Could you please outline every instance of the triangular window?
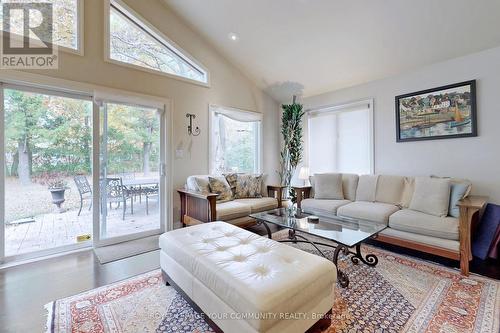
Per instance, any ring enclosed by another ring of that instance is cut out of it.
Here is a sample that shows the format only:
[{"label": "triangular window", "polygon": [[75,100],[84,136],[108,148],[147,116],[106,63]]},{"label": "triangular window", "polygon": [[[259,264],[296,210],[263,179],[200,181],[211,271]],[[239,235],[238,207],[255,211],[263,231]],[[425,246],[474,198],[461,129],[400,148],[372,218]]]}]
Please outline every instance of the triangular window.
[{"label": "triangular window", "polygon": [[122,62],[127,64],[165,73],[204,83],[208,83],[208,78],[207,71],[190,59],[183,51],[176,47],[150,25],[135,15],[123,5],[117,1],[112,1],[110,5],[109,34],[109,56],[111,60]]}]

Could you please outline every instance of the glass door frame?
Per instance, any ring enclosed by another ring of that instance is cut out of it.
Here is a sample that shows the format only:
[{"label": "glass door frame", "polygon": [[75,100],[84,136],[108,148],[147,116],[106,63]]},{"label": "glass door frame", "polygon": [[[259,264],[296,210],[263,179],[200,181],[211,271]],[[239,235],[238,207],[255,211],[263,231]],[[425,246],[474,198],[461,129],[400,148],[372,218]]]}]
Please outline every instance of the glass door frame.
[{"label": "glass door frame", "polygon": [[[90,84],[86,84],[68,80],[52,78],[28,73],[5,73],[0,76],[0,130],[0,165],[5,166],[5,137],[3,129],[5,125],[4,100],[4,89],[10,88],[59,96],[83,99],[93,101],[92,120],[92,170],[99,170],[99,138],[100,132],[99,115],[100,109],[95,100],[96,96],[108,92],[115,96],[132,96],[117,99],[116,103],[129,104],[135,103],[123,103],[127,100],[136,100],[140,101],[139,105],[161,110],[160,140],[163,145],[160,150],[161,170],[165,176],[160,176],[160,229],[136,234],[129,236],[110,238],[101,240],[99,236],[99,209],[93,209],[92,240],[24,254],[5,256],[5,174],[3,169],[0,173],[0,268],[5,264],[27,260],[31,260],[48,256],[64,254],[71,251],[82,250],[87,248],[98,247],[157,234],[173,229],[173,210],[172,163],[173,159],[172,152],[172,134],[173,128],[172,105],[170,99],[129,92],[125,90],[117,90]],[[92,184],[94,191],[92,202],[93,207],[99,207],[100,202],[99,179],[99,172],[92,172]]]},{"label": "glass door frame", "polygon": [[[93,100],[92,96],[84,93],[68,92],[51,87],[40,87],[36,84],[25,84],[9,83],[0,81],[0,129],[2,132],[0,135],[0,165],[2,165],[2,169],[0,172],[0,258],[0,264],[25,260],[30,260],[39,257],[51,256],[55,254],[87,248],[92,246],[92,240],[77,243],[69,244],[41,250],[7,256],[5,252],[6,241],[5,225],[5,180],[6,176],[4,168],[5,162],[5,130],[5,106],[4,93],[5,89],[10,89],[25,92],[76,99],[92,102]],[[92,125],[94,120],[92,116]],[[92,162],[93,164],[93,153],[92,155]]]},{"label": "glass door frame", "polygon": [[[130,102],[125,98],[104,98],[94,101],[93,116],[95,120],[93,130],[93,170],[99,170],[93,173],[93,187],[95,190],[93,196],[93,207],[96,207],[93,212],[93,244],[94,248],[101,247],[161,234],[170,229],[168,221],[171,214],[170,210],[171,204],[171,191],[167,190],[168,186],[171,182],[169,169],[170,159],[168,158],[170,149],[170,130],[167,126],[170,122],[170,112],[169,105],[165,104],[161,107],[155,103],[148,103],[143,101],[139,103]],[[106,104],[116,104],[154,109],[158,111],[160,119],[160,158],[159,175],[160,179],[159,184],[159,196],[160,224],[159,228],[130,234],[110,237],[104,237],[101,229],[100,194],[100,171],[101,165],[99,156],[101,148],[100,145],[101,125],[100,116]],[[94,139],[99,137],[99,141]]]},{"label": "glass door frame", "polygon": [[4,127],[5,123],[4,100],[4,84],[0,82],[0,165],[2,166],[2,170],[0,176],[0,264],[4,263],[5,257],[5,199],[5,160],[5,132]]}]

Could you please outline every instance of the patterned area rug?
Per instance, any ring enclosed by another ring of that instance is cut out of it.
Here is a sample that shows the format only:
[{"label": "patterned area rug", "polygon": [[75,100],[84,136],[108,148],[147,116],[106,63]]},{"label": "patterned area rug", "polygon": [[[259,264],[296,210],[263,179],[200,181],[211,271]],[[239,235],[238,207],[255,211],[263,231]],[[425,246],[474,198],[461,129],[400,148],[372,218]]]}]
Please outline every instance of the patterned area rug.
[{"label": "patterned area rug", "polygon": [[[326,332],[472,332],[499,333],[500,309],[500,282],[475,275],[465,278],[456,270],[400,255],[369,246],[363,246],[363,253],[375,253],[380,260],[375,269],[362,264],[354,265],[347,258],[340,261],[341,268],[350,276],[350,286],[346,288],[336,288],[336,300],[333,309],[333,323]],[[207,324],[172,287],[164,286],[159,270],[46,304],[48,313],[47,332],[90,332],[94,333],[107,332],[191,332],[195,333],[212,332]],[[318,254],[312,247],[306,244],[292,245],[311,253]],[[287,233],[282,231],[274,234],[275,239],[285,238]],[[322,247],[324,254],[331,257],[334,253],[330,248]]]}]

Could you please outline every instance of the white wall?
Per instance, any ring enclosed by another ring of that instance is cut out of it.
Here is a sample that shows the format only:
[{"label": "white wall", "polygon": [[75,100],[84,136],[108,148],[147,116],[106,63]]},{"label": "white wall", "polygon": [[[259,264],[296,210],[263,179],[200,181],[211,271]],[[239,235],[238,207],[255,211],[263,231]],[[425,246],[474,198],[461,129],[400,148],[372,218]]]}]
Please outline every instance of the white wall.
[{"label": "white wall", "polygon": [[[410,175],[437,175],[466,178],[473,182],[473,193],[490,196],[490,202],[500,204],[500,47],[482,52],[436,64],[394,77],[388,78],[341,90],[304,98],[305,109],[309,108],[370,98],[374,98],[375,154],[375,172],[385,174]],[[477,79],[478,137],[415,142],[397,143],[395,129],[395,96],[472,79]]]},{"label": "white wall", "polygon": [[[207,88],[160,75],[124,67],[104,61],[104,6],[101,0],[85,1],[85,56],[81,56],[60,52],[59,69],[32,71],[38,74],[87,83],[167,98],[173,100],[173,140],[174,148],[184,148],[184,158],[175,158],[173,168],[173,188],[183,187],[187,176],[194,174],[206,174],[208,170],[208,104],[215,104],[262,112],[264,116],[263,123],[263,139],[264,143],[263,162],[263,171],[268,175],[268,182],[277,182],[276,171],[278,167],[279,145],[278,116],[279,105],[261,90],[215,50],[212,46],[201,38],[184,22],[173,13],[162,1],[140,0],[124,0],[127,4],[200,62],[211,72],[211,87]],[[195,125],[200,127],[201,135],[197,137],[187,136],[187,124],[186,113],[196,113]],[[174,223],[179,219],[179,195],[174,191]]]}]

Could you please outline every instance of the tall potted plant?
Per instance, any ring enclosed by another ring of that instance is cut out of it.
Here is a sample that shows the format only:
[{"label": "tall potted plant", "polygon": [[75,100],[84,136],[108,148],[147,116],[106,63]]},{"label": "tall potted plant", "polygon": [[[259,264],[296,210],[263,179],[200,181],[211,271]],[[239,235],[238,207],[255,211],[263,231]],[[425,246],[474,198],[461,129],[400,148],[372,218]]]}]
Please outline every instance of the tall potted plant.
[{"label": "tall potted plant", "polygon": [[283,146],[280,155],[280,167],[279,174],[281,185],[286,187],[285,191],[287,198],[293,198],[294,194],[291,188],[291,181],[298,164],[301,162],[303,154],[303,143],[302,138],[303,134],[302,125],[302,119],[304,115],[303,105],[296,103],[296,96],[294,96],[292,104],[285,104],[281,106],[283,111],[282,116],[281,133],[283,137]]}]

